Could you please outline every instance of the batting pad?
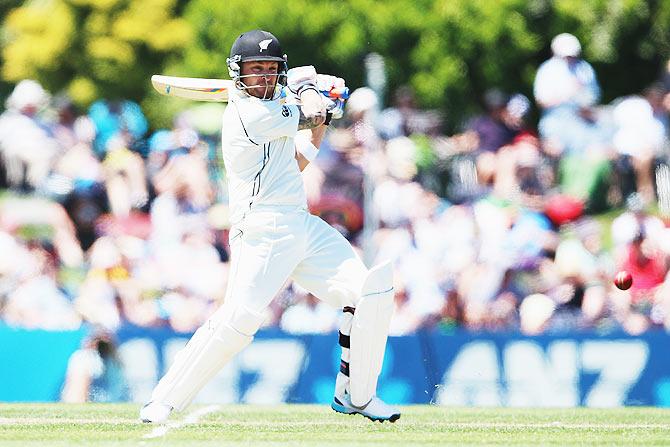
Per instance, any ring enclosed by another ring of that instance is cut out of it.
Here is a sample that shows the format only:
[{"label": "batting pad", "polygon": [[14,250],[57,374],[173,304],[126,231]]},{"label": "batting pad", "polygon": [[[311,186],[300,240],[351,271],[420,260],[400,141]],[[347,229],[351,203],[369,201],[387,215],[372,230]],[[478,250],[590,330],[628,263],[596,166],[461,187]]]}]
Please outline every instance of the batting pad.
[{"label": "batting pad", "polygon": [[214,326],[211,320],[198,329],[186,346],[178,353],[172,366],[153,391],[151,400],[163,403],[171,406],[178,411],[183,410],[191,401],[202,387],[217,374],[229,360],[252,342],[253,336],[262,323],[264,318],[243,308],[237,310],[229,322],[220,322]]},{"label": "batting pad", "polygon": [[350,337],[355,309],[350,307],[345,307],[343,310],[342,322],[340,326],[339,335],[339,343],[342,353],[341,352],[340,370],[336,377],[335,396],[339,397],[343,397],[350,383],[349,375],[350,353]]},{"label": "batting pad", "polygon": [[362,296],[356,307],[351,328],[350,345],[350,358],[349,371],[351,404],[361,407],[366,405],[376,393],[377,382],[382,366],[391,317],[393,312],[393,288],[392,267],[390,263],[384,263],[371,269],[364,283],[362,290]]}]

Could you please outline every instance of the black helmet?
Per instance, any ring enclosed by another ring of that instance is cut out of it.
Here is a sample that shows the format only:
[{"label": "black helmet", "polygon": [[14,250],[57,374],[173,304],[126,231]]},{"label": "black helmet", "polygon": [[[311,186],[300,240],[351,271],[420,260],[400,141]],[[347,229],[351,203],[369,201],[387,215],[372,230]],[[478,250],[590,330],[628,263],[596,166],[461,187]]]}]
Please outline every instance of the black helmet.
[{"label": "black helmet", "polygon": [[238,37],[231,47],[230,58],[231,61],[239,62],[263,60],[286,62],[286,56],[283,52],[279,40],[271,33],[261,30],[253,30],[242,34]]},{"label": "black helmet", "polygon": [[272,34],[266,31],[260,30],[252,30],[242,34],[236,39],[231,48],[230,56],[227,60],[227,64],[231,78],[235,81],[235,85],[241,89],[246,88],[240,78],[240,63],[250,61],[274,61],[279,62],[278,79],[278,83],[282,85],[286,85],[286,74],[288,70],[287,61],[287,56],[283,52],[279,40]]}]

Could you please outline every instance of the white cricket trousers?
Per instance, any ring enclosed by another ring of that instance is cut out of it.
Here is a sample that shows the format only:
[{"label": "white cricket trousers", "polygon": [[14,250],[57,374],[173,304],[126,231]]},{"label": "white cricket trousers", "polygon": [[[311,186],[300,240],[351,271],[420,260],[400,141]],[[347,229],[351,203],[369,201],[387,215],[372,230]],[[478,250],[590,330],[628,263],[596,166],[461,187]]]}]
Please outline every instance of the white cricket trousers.
[{"label": "white cricket trousers", "polygon": [[[168,404],[179,410],[183,409],[203,386],[236,354],[250,343],[254,335],[264,321],[266,309],[289,278],[319,298],[338,308],[355,307],[361,297],[361,293],[368,271],[349,243],[339,232],[319,218],[302,209],[294,207],[265,207],[251,211],[230,230],[231,264],[225,301],[219,309],[199,328],[154,390],[152,400]],[[352,323],[349,319],[347,334]]]},{"label": "white cricket trousers", "polygon": [[234,225],[230,232],[231,262],[226,298],[222,309],[224,318],[241,305],[253,313],[262,314],[289,278],[318,298],[338,308],[353,307],[360,298],[361,290],[368,271],[347,240],[335,229],[319,218],[302,209],[269,207],[262,210],[248,213],[238,225]]}]

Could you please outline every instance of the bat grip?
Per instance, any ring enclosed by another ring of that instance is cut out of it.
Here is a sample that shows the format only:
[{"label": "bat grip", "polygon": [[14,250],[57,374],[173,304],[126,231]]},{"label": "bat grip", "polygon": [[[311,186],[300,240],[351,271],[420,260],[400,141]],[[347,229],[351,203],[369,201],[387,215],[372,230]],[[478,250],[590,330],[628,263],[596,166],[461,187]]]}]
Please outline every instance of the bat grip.
[{"label": "bat grip", "polygon": [[323,95],[333,100],[339,99],[340,100],[344,100],[348,99],[349,95],[349,89],[346,87],[337,89],[333,87],[328,90],[320,90]]},{"label": "bat grip", "polygon": [[329,112],[329,110],[326,114],[326,118],[323,124],[324,125],[329,125],[331,121],[333,116],[332,112]]}]

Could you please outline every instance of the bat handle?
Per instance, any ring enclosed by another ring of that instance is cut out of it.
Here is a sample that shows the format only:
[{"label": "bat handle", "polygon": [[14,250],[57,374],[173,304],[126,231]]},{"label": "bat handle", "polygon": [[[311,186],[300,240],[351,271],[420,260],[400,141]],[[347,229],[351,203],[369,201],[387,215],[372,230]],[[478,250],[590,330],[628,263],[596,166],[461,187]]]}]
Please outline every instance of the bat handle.
[{"label": "bat handle", "polygon": [[348,99],[349,95],[349,89],[346,87],[337,89],[339,88],[332,87],[330,90],[321,90],[321,93],[325,96],[331,99],[339,99],[344,100]]}]

